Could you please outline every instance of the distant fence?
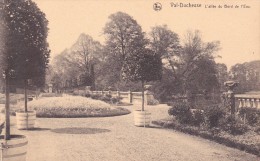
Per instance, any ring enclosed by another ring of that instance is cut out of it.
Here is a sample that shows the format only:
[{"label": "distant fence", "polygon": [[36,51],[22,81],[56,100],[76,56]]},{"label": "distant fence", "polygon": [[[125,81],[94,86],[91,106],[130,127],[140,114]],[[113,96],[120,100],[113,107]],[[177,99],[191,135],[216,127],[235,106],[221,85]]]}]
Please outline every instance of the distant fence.
[{"label": "distant fence", "polygon": [[[113,97],[118,97],[122,98],[122,102],[124,102],[134,104],[140,104],[142,100],[142,92],[123,91],[99,91],[83,90],[75,89],[74,92],[75,93],[80,95],[89,93],[90,94],[96,94],[105,95],[107,94],[112,96]],[[147,105],[152,105],[160,103],[154,98],[154,97],[153,93],[149,91],[145,91],[144,96],[144,103]]]}]

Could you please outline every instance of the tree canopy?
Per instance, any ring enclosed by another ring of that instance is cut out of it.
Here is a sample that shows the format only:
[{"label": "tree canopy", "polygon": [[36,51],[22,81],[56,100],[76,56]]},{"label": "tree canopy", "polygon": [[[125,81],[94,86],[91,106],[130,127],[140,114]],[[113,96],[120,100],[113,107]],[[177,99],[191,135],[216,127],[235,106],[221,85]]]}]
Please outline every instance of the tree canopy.
[{"label": "tree canopy", "polygon": [[50,50],[49,52],[47,40],[48,30],[47,26],[48,22],[44,13],[40,11],[36,4],[30,0],[25,1],[23,0],[10,0],[6,1],[2,10],[3,18],[1,22],[1,26],[2,26],[5,34],[0,36],[4,38],[4,47],[1,55],[5,58],[5,68],[6,74],[12,77],[12,79],[19,80],[23,80],[30,79],[34,80],[35,85],[43,85],[44,83],[43,78],[45,74],[46,67],[48,63]]},{"label": "tree canopy", "polygon": [[109,20],[106,24],[104,28],[104,33],[106,37],[105,48],[106,59],[106,63],[104,64],[104,68],[106,73],[111,73],[111,75],[105,78],[109,81],[106,83],[110,84],[110,82],[118,83],[122,81],[121,70],[123,66],[125,60],[127,56],[136,52],[140,51],[147,44],[147,40],[145,38],[140,25],[129,15],[125,13],[121,12],[117,12],[117,13],[112,14],[109,16]]}]

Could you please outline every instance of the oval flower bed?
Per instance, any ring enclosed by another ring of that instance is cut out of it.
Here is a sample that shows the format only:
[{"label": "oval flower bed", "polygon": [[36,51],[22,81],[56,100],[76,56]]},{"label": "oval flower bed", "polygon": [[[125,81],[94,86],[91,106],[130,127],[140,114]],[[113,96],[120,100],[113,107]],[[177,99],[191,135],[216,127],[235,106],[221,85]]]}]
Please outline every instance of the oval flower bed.
[{"label": "oval flower bed", "polygon": [[37,114],[37,117],[59,118],[66,118],[87,117],[102,117],[113,116],[129,114],[131,112],[128,110],[123,108],[117,107],[113,107],[106,103],[102,101],[92,99],[79,96],[69,96],[65,97],[56,97],[42,98],[38,100],[32,101],[28,103],[28,107],[31,109],[36,110]]}]

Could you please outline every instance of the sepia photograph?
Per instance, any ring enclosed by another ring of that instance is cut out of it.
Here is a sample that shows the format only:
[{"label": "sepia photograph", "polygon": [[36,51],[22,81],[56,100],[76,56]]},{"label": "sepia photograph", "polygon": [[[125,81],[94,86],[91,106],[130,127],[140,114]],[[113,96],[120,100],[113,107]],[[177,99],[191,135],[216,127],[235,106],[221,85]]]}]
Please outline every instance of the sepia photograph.
[{"label": "sepia photograph", "polygon": [[111,0],[0,0],[0,161],[260,161],[260,0]]}]

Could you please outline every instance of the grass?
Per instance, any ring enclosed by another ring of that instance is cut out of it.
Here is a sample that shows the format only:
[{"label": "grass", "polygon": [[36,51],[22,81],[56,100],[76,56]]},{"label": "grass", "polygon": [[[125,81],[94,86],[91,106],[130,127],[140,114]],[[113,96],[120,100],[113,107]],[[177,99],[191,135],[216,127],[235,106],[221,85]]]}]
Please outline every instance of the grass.
[{"label": "grass", "polygon": [[113,107],[106,103],[102,101],[92,99],[79,96],[69,96],[65,97],[51,97],[41,98],[41,99],[29,102],[28,105],[29,109],[34,110],[36,110],[37,114],[37,117],[58,118],[66,118],[87,117],[101,117],[114,116],[128,114],[130,113],[130,111],[126,109],[118,107]]}]

